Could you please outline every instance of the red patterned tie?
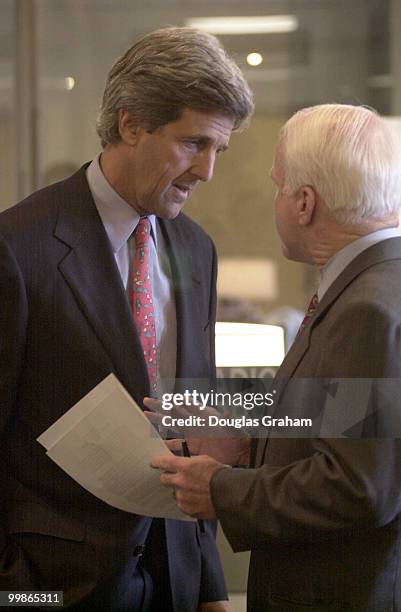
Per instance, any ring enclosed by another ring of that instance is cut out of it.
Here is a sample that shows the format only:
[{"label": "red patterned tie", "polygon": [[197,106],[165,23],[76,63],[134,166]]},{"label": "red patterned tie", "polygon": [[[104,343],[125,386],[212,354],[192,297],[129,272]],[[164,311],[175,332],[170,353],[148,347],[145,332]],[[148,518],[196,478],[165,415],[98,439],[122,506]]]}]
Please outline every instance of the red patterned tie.
[{"label": "red patterned tie", "polygon": [[316,309],[318,304],[318,296],[316,292],[312,297],[308,306],[308,308],[299,328],[297,333],[297,337],[308,324]]},{"label": "red patterned tie", "polygon": [[143,350],[144,358],[147,366],[151,393],[153,396],[156,392],[157,376],[157,350],[155,316],[150,274],[150,250],[149,246],[151,226],[148,217],[141,217],[139,222],[135,230],[135,252],[132,264],[132,270],[130,298],[134,321],[136,326]]}]

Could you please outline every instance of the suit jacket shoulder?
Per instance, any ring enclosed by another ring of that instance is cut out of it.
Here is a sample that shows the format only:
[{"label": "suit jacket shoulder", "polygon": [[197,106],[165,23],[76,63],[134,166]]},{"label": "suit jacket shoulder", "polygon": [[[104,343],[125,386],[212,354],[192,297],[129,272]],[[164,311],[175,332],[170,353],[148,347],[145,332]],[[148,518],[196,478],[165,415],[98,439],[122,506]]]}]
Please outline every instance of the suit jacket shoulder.
[{"label": "suit jacket shoulder", "polygon": [[103,228],[93,200],[86,177],[87,163],[72,176],[64,180],[41,189],[32,194],[14,206],[6,210],[0,214],[0,233],[12,244],[17,248],[32,247],[32,237],[40,236],[42,241],[46,235],[53,239],[57,226],[61,224],[68,244],[76,244],[87,231],[93,231],[93,224]]},{"label": "suit jacket shoulder", "polygon": [[305,377],[370,378],[384,378],[401,376],[401,366],[399,337],[401,326],[401,285],[399,281],[401,270],[401,238],[393,238],[374,245],[359,255],[343,272],[336,280],[324,296],[308,326],[296,340],[279,370],[278,374],[282,379],[294,376]]}]

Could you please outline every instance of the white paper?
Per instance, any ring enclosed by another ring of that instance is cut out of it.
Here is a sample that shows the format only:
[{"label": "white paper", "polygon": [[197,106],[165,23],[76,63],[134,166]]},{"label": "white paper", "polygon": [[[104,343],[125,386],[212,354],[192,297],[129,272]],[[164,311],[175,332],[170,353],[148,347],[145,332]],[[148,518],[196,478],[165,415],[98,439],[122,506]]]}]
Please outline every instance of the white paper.
[{"label": "white paper", "polygon": [[112,373],[36,439],[47,449],[47,454],[53,461],[87,490],[108,504],[124,511],[146,516],[193,520],[178,509],[172,495],[172,490],[164,487],[159,480],[160,472],[150,467],[151,458],[157,455],[171,455],[170,451],[137,404],[126,391],[114,375]]}]

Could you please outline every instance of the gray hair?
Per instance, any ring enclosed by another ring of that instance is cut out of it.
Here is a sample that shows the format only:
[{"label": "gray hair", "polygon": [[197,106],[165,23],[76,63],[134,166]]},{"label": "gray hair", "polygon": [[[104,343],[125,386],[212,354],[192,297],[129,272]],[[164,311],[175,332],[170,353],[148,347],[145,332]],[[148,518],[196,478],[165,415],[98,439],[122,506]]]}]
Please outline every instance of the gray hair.
[{"label": "gray hair", "polygon": [[215,36],[192,28],[172,27],[154,31],[137,42],[113,65],[107,78],[100,111],[97,122],[97,131],[103,147],[107,144],[117,143],[120,139],[119,130],[119,111],[123,109],[131,114],[138,124],[150,131],[178,119],[185,108],[197,111],[222,113],[234,119],[234,129],[242,128],[253,111],[253,95],[238,66],[226,53]]},{"label": "gray hair", "polygon": [[315,189],[338,222],[352,224],[360,224],[366,221],[381,220],[397,214],[401,204],[401,148],[394,138],[388,126],[376,112],[365,107],[335,104],[325,104],[304,109],[295,114],[285,125],[281,132],[281,142],[283,147],[284,193],[291,196],[303,185],[309,185]]}]

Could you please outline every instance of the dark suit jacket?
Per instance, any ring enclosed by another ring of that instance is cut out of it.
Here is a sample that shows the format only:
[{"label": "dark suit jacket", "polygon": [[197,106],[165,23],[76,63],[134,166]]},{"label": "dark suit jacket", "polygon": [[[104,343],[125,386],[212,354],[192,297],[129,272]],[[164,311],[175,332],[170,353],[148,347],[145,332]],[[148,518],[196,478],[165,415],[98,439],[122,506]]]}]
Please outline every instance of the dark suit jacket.
[{"label": "dark suit jacket", "polygon": [[[371,439],[274,438],[255,440],[254,466],[249,470],[223,469],[216,474],[212,482],[213,499],[225,533],[235,551],[252,549],[249,579],[249,610],[253,612],[272,610],[281,612],[342,610],[348,612],[401,612],[401,440],[389,438],[374,439],[384,415],[375,411],[380,400],[372,385],[369,410],[376,415],[376,429],[371,430]],[[326,293],[309,325],[295,341],[278,372],[279,406],[294,407],[299,416],[309,416],[312,410],[318,413],[316,389],[320,379],[355,379],[401,378],[401,238],[395,238],[378,243],[359,255],[342,273]],[[350,410],[359,409],[360,396],[355,394],[347,399]]]},{"label": "dark suit jacket", "polygon": [[[136,545],[144,543],[152,520],[113,509],[85,491],[50,460],[36,440],[38,435],[112,371],[139,404],[149,392],[147,373],[129,305],[107,236],[91,196],[83,167],[69,179],[39,191],[0,216],[0,424],[3,470],[1,500],[4,504],[0,528],[0,588],[63,590],[66,605],[88,602],[92,609],[128,610],[133,595],[129,590],[130,578],[138,561]],[[174,221],[160,221],[169,252],[174,282],[177,316],[177,377],[214,379],[214,340],[216,257],[211,239],[193,222],[181,213]],[[199,602],[225,599],[225,588],[214,540],[213,526],[208,524],[205,533],[199,533],[197,525],[167,520],[166,527],[169,572],[175,611],[195,611]]]}]

